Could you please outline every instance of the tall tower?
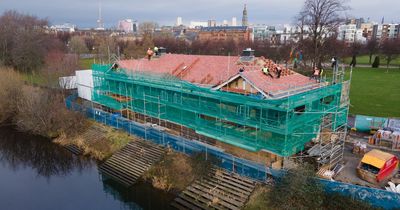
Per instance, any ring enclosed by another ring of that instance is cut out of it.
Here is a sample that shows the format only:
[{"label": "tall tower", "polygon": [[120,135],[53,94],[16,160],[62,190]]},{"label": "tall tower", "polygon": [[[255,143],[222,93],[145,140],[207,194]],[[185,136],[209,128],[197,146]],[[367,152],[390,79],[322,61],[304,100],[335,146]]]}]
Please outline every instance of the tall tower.
[{"label": "tall tower", "polygon": [[98,17],[97,24],[97,28],[101,30],[102,29],[104,29],[104,26],[102,18],[102,7],[101,2],[99,2],[99,6]]},{"label": "tall tower", "polygon": [[236,17],[232,17],[232,21],[231,26],[237,26],[237,18]]},{"label": "tall tower", "polygon": [[246,3],[244,6],[242,20],[242,26],[248,26],[248,16],[247,12]]},{"label": "tall tower", "polygon": [[177,17],[176,24],[176,26],[181,26],[183,24],[182,19],[182,17]]}]

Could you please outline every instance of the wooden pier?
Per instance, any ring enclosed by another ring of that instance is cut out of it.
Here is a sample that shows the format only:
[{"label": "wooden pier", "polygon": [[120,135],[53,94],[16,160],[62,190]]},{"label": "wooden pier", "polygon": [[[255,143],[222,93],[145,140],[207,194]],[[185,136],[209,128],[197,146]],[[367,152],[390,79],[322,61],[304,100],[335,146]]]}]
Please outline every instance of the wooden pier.
[{"label": "wooden pier", "polygon": [[208,175],[200,180],[196,180],[193,184],[187,187],[171,204],[174,207],[178,209],[197,209],[195,210],[204,209],[226,209],[239,210],[244,206],[255,187],[256,181],[251,180],[234,173],[228,172],[222,169],[213,168]]},{"label": "wooden pier", "polygon": [[113,155],[104,163],[98,168],[102,173],[104,175],[128,187],[134,184],[142,174],[150,168],[152,164],[160,160],[164,153],[163,148],[152,143],[139,140],[136,140],[129,143],[124,147]]},{"label": "wooden pier", "polygon": [[74,154],[78,156],[83,154],[83,150],[74,144],[66,144],[68,145],[64,145],[64,148]]}]

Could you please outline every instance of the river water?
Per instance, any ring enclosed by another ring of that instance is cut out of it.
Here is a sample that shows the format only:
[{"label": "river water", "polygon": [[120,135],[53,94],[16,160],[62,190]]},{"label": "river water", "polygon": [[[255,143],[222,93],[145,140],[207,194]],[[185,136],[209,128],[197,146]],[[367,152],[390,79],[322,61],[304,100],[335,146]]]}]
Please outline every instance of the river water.
[{"label": "river water", "polygon": [[175,196],[153,188],[149,184],[141,182],[127,189],[114,182],[111,180],[103,179],[98,170],[96,162],[89,159],[73,155],[62,147],[53,143],[48,139],[16,131],[14,128],[8,127],[0,127],[0,209],[15,210],[40,210],[55,209],[59,210],[66,209],[142,209],[170,209],[169,204]]}]

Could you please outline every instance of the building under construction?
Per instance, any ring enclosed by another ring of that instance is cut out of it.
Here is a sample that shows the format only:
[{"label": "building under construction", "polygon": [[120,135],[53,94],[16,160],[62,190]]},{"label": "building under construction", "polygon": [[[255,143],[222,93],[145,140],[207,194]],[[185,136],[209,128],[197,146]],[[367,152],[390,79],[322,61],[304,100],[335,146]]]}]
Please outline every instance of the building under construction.
[{"label": "building under construction", "polygon": [[265,162],[267,166],[282,167],[285,159],[296,157],[312,156],[317,157],[319,164],[332,166],[341,160],[343,153],[343,144],[346,133],[348,106],[348,82],[343,82],[344,74],[343,70],[335,69],[332,77],[311,79],[263,57],[254,57],[252,50],[245,50],[242,56],[214,56],[167,54],[162,53],[149,59],[122,60],[110,65],[93,65],[92,71],[93,81],[92,101],[94,105],[114,113],[119,113],[129,119],[145,123],[157,124],[167,131],[186,138],[200,141],[220,147],[237,155]]}]

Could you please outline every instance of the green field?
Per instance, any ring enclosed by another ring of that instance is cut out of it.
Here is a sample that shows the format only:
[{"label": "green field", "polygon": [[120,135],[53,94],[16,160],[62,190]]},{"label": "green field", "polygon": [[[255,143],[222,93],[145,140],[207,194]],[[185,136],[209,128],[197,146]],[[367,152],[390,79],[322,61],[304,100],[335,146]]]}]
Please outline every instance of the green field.
[{"label": "green field", "polygon": [[353,71],[353,75],[351,84],[350,97],[351,102],[350,109],[350,114],[360,114],[372,116],[389,117],[400,117],[400,70],[396,69],[391,69],[386,73],[386,69],[360,68],[355,68]]},{"label": "green field", "polygon": [[95,60],[92,58],[86,58],[82,59],[79,59],[79,67],[82,69],[91,69],[91,67]]}]

